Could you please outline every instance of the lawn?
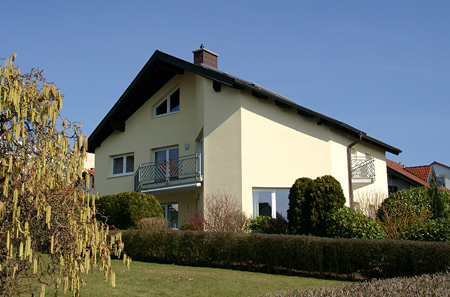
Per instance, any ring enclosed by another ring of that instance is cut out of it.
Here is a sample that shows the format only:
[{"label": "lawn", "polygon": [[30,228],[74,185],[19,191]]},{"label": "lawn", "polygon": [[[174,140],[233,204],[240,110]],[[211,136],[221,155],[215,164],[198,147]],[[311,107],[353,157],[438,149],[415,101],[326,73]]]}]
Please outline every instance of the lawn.
[{"label": "lawn", "polygon": [[[81,296],[177,296],[259,296],[269,293],[273,294],[300,289],[308,289],[337,286],[342,285],[343,281],[326,280],[310,278],[274,275],[221,269],[168,265],[139,262],[132,262],[130,271],[124,267],[121,260],[113,260],[112,264],[116,275],[116,288],[111,288],[109,284],[104,282],[101,274],[97,272],[85,276],[87,286],[82,289]],[[67,294],[61,296],[72,296],[68,292]]]}]

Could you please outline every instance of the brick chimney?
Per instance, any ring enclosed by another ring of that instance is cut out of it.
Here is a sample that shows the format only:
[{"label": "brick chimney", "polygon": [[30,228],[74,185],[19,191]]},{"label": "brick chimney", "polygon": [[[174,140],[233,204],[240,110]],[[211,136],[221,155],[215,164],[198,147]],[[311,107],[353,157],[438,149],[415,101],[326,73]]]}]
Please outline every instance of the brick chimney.
[{"label": "brick chimney", "polygon": [[201,44],[200,49],[196,50],[193,51],[194,55],[194,64],[199,65],[206,65],[217,69],[218,63],[218,54],[215,53],[204,48],[203,44]]}]

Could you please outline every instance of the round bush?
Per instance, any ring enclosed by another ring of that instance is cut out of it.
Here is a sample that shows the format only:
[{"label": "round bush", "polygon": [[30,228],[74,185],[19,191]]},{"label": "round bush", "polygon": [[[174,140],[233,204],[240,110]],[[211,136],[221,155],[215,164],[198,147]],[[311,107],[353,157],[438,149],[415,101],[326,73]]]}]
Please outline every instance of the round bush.
[{"label": "round bush", "polygon": [[378,222],[362,213],[347,207],[342,207],[344,208],[337,209],[327,214],[327,225],[328,223],[327,234],[329,237],[340,238],[348,238],[371,239],[385,239],[386,235],[383,229]]},{"label": "round bush", "polygon": [[407,229],[403,231],[401,235],[403,239],[411,240],[428,241],[434,241],[443,242],[445,241],[450,242],[450,219],[439,218],[441,219],[431,220],[431,219],[426,221],[417,223],[410,225]]},{"label": "round bush", "polygon": [[99,214],[97,217],[109,225],[119,229],[125,229],[136,228],[138,221],[144,218],[154,217],[163,218],[163,211],[161,206],[157,199],[154,196],[142,193],[134,192],[126,192],[113,195],[108,195],[99,197],[96,202],[96,207]]},{"label": "round bush", "polygon": [[326,226],[327,228],[326,217],[327,213],[335,209],[343,208],[346,200],[340,183],[333,176],[327,175],[312,180],[308,178],[301,178],[296,180],[290,191],[289,198],[289,208],[288,213],[289,229],[292,234],[309,234],[319,236],[326,236]]}]

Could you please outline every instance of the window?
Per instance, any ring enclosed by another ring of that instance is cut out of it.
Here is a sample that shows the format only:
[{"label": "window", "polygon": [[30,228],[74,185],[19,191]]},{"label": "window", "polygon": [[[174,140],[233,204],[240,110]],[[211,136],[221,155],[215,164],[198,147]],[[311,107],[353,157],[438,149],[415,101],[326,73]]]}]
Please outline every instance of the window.
[{"label": "window", "polygon": [[156,107],[154,112],[156,116],[160,116],[174,113],[179,112],[180,108],[180,90],[178,89],[165,99],[157,106]]},{"label": "window", "polygon": [[269,216],[273,218],[282,218],[287,221],[287,212],[289,204],[288,195],[289,197],[289,189],[253,189],[253,217],[255,218],[258,216]]},{"label": "window", "polygon": [[178,203],[168,203],[164,204],[161,204],[163,210],[164,216],[164,218],[168,220],[170,224],[169,225],[170,228],[174,229],[178,229]]},{"label": "window", "polygon": [[112,176],[128,175],[134,173],[134,157],[133,153],[128,155],[116,156],[112,158]]}]

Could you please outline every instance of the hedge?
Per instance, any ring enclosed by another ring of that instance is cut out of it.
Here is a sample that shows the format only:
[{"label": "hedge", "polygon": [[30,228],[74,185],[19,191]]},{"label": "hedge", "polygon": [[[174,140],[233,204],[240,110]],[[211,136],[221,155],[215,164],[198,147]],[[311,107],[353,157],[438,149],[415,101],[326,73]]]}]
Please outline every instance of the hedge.
[{"label": "hedge", "polygon": [[136,192],[126,192],[112,195],[107,195],[99,197],[96,202],[96,207],[98,212],[97,219],[98,219],[118,229],[123,229],[136,228],[139,220],[151,217],[162,218],[164,217],[162,208],[155,196]]},{"label": "hedge", "polygon": [[450,265],[450,243],[422,242],[395,240],[344,239],[323,238],[310,236],[259,234],[248,234],[214,233],[194,231],[172,231],[150,232],[139,230],[125,230],[122,235],[126,253],[134,260],[147,262],[166,263],[181,265],[225,268],[281,274],[286,274],[326,276],[362,277],[366,279],[418,275],[445,271]]}]

